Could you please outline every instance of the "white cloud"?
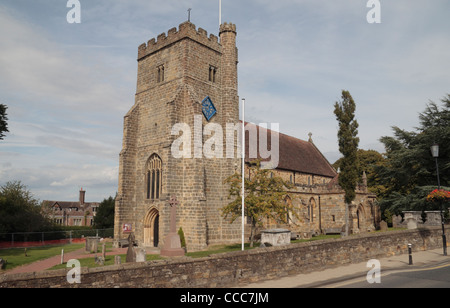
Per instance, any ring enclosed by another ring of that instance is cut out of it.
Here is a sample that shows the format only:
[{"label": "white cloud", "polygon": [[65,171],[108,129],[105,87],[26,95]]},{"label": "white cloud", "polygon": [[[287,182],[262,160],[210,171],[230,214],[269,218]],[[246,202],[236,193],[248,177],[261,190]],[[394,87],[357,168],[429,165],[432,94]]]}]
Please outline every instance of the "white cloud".
[{"label": "white cloud", "polygon": [[[52,199],[58,195],[62,197],[74,189],[74,185],[90,185],[96,187],[98,195],[114,194],[117,183],[117,174],[118,156],[121,146],[122,118],[127,109],[132,103],[132,90],[126,89],[119,83],[112,82],[115,69],[105,67],[105,58],[111,60],[110,56],[100,59],[98,53],[75,48],[68,48],[52,40],[51,33],[21,17],[13,11],[0,6],[0,25],[2,40],[0,40],[0,87],[3,101],[8,107],[9,128],[10,132],[1,144],[0,155],[3,164],[0,168],[0,184],[13,180],[20,180],[34,190],[40,199]],[[51,184],[57,184],[58,190],[50,190]],[[47,194],[51,191],[56,196],[39,194]]]},{"label": "white cloud", "polygon": [[65,168],[64,173],[60,172],[56,175],[58,179],[49,184],[52,186],[57,187],[74,186],[92,186],[111,185],[115,185],[118,178],[118,167],[116,166],[112,167],[96,165],[85,165],[79,166],[67,165],[65,166],[60,166]]},{"label": "white cloud", "polygon": [[[41,199],[77,199],[77,190],[89,184],[89,194],[106,197],[116,191],[118,156],[121,147],[123,116],[133,104],[136,81],[136,54],[139,45],[187,20],[187,9],[192,8],[191,21],[211,33],[218,34],[218,1],[170,1],[142,0],[118,1],[82,1],[82,24],[70,26],[65,20],[67,10],[64,1],[53,0],[26,3],[18,0],[3,2],[0,7],[0,102],[8,105],[10,132],[0,146],[0,182],[19,179],[34,189]],[[450,76],[450,39],[448,32],[450,21],[446,16],[450,5],[447,0],[435,0],[432,5],[426,1],[381,1],[382,23],[370,25],[366,21],[367,1],[291,0],[270,1],[266,0],[223,1],[223,20],[237,24],[239,56],[239,95],[247,99],[247,118],[255,122],[278,122],[281,132],[303,139],[312,131],[314,142],[332,162],[337,155],[336,122],[333,113],[333,103],[340,99],[341,89],[349,90],[357,103],[357,117],[360,127],[361,147],[378,149],[380,137],[389,133],[393,124],[408,130],[418,124],[417,114],[422,111],[429,99],[437,101],[448,92]]]}]

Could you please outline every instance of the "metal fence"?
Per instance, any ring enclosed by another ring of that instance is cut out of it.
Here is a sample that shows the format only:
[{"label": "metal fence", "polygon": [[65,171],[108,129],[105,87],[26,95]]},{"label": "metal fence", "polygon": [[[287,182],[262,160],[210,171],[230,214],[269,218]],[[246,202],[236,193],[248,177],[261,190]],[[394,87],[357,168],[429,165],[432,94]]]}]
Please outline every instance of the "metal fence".
[{"label": "metal fence", "polygon": [[0,248],[28,247],[70,243],[79,242],[83,242],[85,238],[94,236],[102,238],[113,237],[114,233],[114,228],[109,229],[90,229],[70,230],[58,231],[36,232],[32,232],[0,233]]}]

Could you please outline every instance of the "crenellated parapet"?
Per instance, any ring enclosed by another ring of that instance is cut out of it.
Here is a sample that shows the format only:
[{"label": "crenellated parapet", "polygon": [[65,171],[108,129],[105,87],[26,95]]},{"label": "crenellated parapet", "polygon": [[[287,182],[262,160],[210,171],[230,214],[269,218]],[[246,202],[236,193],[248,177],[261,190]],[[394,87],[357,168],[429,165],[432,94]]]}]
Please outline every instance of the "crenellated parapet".
[{"label": "crenellated parapet", "polygon": [[221,26],[220,24],[220,29],[219,33],[228,32],[234,32],[236,35],[236,25],[234,24],[225,22]]},{"label": "crenellated parapet", "polygon": [[183,39],[188,38],[193,40],[201,44],[218,52],[221,52],[221,46],[219,42],[218,37],[212,34],[208,35],[207,31],[201,28],[196,29],[195,25],[189,22],[185,22],[180,24],[178,30],[175,27],[169,30],[167,34],[163,33],[157,36],[157,39],[153,38],[147,42],[147,44],[144,43],[139,46],[138,51],[138,60],[149,55],[158,51],[174,43]]}]

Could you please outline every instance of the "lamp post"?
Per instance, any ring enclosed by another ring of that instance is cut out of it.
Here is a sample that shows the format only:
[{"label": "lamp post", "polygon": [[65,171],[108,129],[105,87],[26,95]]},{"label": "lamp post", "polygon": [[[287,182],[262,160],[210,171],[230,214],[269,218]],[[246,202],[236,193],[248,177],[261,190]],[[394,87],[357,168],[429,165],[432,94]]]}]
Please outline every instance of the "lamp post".
[{"label": "lamp post", "polygon": [[[447,256],[447,245],[445,231],[444,211],[443,210],[443,204],[441,201],[440,208],[441,219],[442,229],[443,249],[444,256]],[[438,167],[439,147],[438,143],[433,145],[431,147],[431,151],[432,155],[435,159],[436,163],[437,176],[438,184],[438,190],[440,190],[439,165]]]}]

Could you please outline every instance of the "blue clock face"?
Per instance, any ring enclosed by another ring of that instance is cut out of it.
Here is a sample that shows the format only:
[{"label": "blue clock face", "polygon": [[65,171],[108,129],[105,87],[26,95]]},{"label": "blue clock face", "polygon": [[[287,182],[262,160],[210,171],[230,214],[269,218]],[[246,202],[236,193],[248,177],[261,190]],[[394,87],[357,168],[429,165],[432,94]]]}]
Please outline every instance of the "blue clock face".
[{"label": "blue clock face", "polygon": [[202,111],[207,121],[211,121],[209,120],[215,115],[217,111],[212,101],[208,95],[202,102]]}]

